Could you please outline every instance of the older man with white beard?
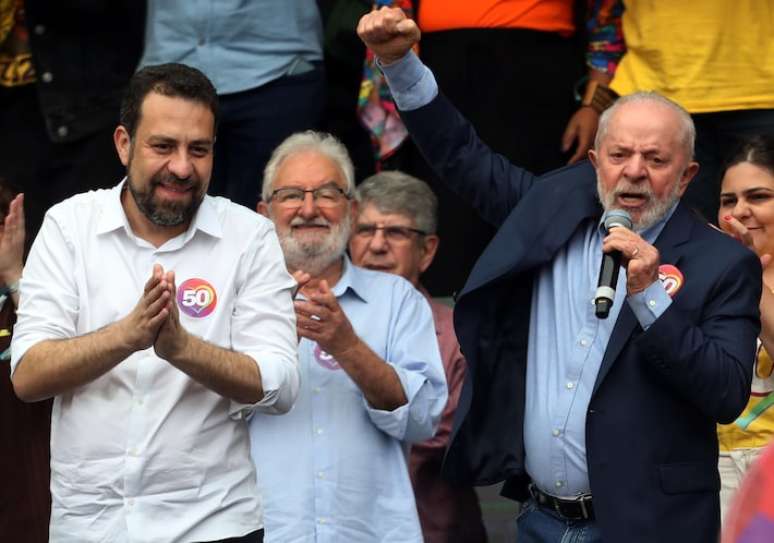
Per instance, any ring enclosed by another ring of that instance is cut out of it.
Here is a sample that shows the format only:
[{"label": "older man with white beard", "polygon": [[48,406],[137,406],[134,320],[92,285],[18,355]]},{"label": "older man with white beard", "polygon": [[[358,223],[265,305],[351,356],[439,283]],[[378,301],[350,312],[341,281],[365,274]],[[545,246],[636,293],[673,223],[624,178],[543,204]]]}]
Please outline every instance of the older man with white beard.
[{"label": "older man with white beard", "polygon": [[251,420],[252,454],[258,469],[258,481],[266,500],[265,513],[266,541],[423,541],[407,467],[406,446],[432,437],[447,399],[446,383],[435,336],[431,310],[422,295],[402,277],[352,266],[345,252],[356,204],[353,198],[353,166],[343,145],[330,135],[306,131],[289,137],[275,150],[265,170],[262,201],[257,210],[274,221],[289,271],[299,280],[300,290],[295,303],[302,384],[295,408],[284,418],[257,416]]},{"label": "older man with white beard", "polygon": [[[420,38],[419,27],[400,10],[383,8],[363,16],[357,32],[377,57],[411,137],[446,185],[472,204],[499,231],[479,259],[455,304],[455,328],[468,368],[443,471],[461,483],[490,484],[504,480],[503,493],[524,503],[517,524],[518,543],[558,543],[562,541],[649,543],[654,541],[707,542],[719,538],[719,515],[716,423],[733,421],[747,404],[758,331],[761,269],[758,258],[697,219],[679,200],[699,167],[693,160],[695,130],[690,116],[679,105],[651,92],[624,96],[602,114],[595,147],[588,160],[538,177],[490,150],[440,92],[431,71],[410,51]],[[621,267],[608,316],[596,311],[594,301],[601,253],[619,253]],[[608,232],[600,218],[612,211],[629,213],[633,228],[619,226]],[[529,137],[518,124],[511,128],[515,138]]]}]

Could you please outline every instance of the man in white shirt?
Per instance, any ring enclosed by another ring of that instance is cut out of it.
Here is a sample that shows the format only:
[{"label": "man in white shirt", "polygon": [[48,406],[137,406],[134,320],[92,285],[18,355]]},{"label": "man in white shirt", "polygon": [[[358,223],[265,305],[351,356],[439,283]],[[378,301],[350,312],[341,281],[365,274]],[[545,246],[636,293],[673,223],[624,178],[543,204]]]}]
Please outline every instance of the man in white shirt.
[{"label": "man in white shirt", "polygon": [[114,137],[118,155],[127,168],[127,178],[114,188],[76,195],[50,209],[33,246],[21,284],[21,302],[12,347],[12,380],[19,397],[30,402],[54,396],[51,447],[51,541],[170,542],[235,541],[249,543],[262,541],[262,510],[249,451],[246,415],[255,409],[276,413],[289,410],[299,390],[295,324],[290,292],[295,284],[286,270],[272,223],[224,199],[205,196],[211,172],[218,108],[214,87],[201,72],[177,63],[144,68],[132,78]]},{"label": "man in white shirt", "polygon": [[404,278],[353,266],[345,253],[355,207],[353,166],[343,145],[330,135],[306,131],[289,137],[274,152],[266,167],[260,211],[274,220],[288,267],[302,284],[296,303],[301,388],[296,406],[282,418],[257,415],[250,420],[252,451],[258,470],[259,487],[266,497],[265,520],[267,542],[419,542],[423,540],[407,466],[408,444],[432,437],[448,397],[430,307],[421,294]]}]

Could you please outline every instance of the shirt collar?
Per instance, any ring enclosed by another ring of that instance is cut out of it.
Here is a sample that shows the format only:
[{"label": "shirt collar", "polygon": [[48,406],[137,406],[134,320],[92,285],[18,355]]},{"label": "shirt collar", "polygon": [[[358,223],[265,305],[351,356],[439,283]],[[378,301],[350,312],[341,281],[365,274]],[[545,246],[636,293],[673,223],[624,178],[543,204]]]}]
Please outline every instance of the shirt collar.
[{"label": "shirt collar", "polygon": [[[110,232],[122,227],[129,233],[132,232],[121,201],[121,196],[127,181],[126,176],[119,184],[108,191],[107,201],[99,220],[96,231],[99,234]],[[219,219],[213,198],[206,194],[191,223],[184,236],[186,241],[192,237],[196,230],[200,230],[205,233],[220,239],[223,235],[222,225]]]},{"label": "shirt collar", "polygon": [[332,290],[333,294],[338,298],[344,295],[348,289],[363,301],[367,303],[369,300],[368,291],[368,282],[364,273],[360,273],[363,269],[354,266],[346,253],[343,256],[343,269],[341,277]]}]

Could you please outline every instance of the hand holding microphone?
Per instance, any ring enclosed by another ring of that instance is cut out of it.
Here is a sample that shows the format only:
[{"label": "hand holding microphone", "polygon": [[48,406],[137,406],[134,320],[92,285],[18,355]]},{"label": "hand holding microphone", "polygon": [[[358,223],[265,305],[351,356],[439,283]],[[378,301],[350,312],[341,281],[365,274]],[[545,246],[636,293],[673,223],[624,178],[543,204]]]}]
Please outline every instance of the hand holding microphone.
[{"label": "hand holding microphone", "polygon": [[620,265],[627,267],[627,294],[631,295],[643,291],[658,279],[658,269],[660,262],[659,252],[656,248],[631,230],[632,223],[629,214],[622,210],[610,210],[605,215],[604,223],[608,234],[603,241],[603,255],[597,291],[595,298],[595,313],[598,318],[607,318],[614,298]]}]

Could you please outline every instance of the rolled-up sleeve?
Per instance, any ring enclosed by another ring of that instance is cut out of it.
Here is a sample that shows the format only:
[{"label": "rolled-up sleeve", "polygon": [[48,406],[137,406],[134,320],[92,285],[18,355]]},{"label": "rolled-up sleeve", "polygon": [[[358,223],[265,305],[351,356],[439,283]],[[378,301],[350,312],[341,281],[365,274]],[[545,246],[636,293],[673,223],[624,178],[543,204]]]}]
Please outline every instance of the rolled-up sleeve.
[{"label": "rolled-up sleeve", "polygon": [[79,309],[79,300],[77,287],[72,271],[75,265],[74,246],[60,222],[49,213],[46,216],[28,257],[20,284],[20,305],[17,312],[17,318],[11,345],[11,373],[15,372],[25,353],[36,344],[44,340],[69,338],[76,335],[76,326]]},{"label": "rolled-up sleeve", "polygon": [[250,257],[243,270],[234,310],[231,343],[233,350],[247,355],[254,359],[260,372],[264,395],[260,401],[250,405],[233,402],[230,411],[232,416],[245,416],[256,410],[274,414],[281,414],[290,410],[298,394],[300,383],[298,364],[296,325],[291,293],[296,283],[287,271],[282,253],[273,225],[267,223],[265,231],[255,239],[249,251]]},{"label": "rolled-up sleeve", "polygon": [[393,294],[402,298],[396,303],[391,328],[386,361],[396,370],[408,402],[392,411],[374,409],[364,400],[367,412],[372,422],[384,432],[400,440],[411,443],[423,441],[432,437],[436,430],[448,397],[447,386],[439,351],[431,309],[422,295],[407,284],[407,288]]}]

